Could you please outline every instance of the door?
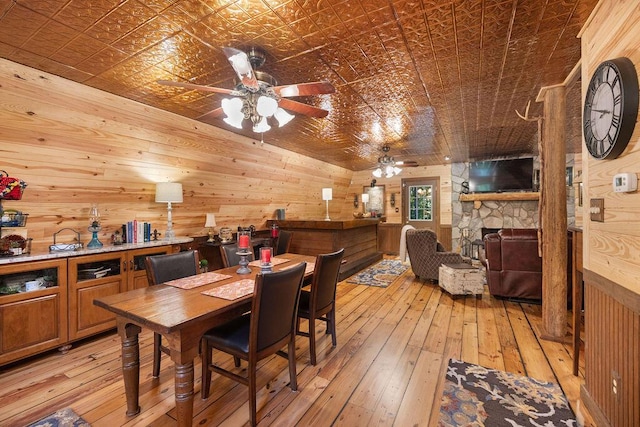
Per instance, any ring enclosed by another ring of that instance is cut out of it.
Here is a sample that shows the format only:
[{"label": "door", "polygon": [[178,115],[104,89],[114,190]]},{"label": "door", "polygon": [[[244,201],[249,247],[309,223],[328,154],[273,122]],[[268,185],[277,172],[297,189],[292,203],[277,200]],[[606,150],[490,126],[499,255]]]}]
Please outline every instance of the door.
[{"label": "door", "polygon": [[428,177],[424,178],[402,179],[403,197],[403,223],[411,225],[418,229],[426,228],[434,231],[439,235],[440,220],[439,215],[439,177]]}]

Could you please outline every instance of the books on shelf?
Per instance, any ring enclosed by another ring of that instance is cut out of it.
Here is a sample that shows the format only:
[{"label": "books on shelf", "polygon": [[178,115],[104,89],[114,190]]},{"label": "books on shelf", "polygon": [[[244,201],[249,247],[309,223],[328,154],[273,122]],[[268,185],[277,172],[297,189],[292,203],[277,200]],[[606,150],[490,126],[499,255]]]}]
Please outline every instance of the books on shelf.
[{"label": "books on shelf", "polygon": [[125,224],[122,225],[123,243],[138,243],[147,242],[151,241],[151,223],[134,220],[133,221],[129,221]]}]

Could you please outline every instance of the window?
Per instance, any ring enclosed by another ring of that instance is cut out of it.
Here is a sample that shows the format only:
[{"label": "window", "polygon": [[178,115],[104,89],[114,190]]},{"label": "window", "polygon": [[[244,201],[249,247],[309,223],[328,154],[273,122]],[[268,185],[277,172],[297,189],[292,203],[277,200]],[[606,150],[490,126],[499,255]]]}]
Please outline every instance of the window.
[{"label": "window", "polygon": [[409,221],[433,221],[433,189],[431,185],[418,185],[416,186],[409,186]]}]

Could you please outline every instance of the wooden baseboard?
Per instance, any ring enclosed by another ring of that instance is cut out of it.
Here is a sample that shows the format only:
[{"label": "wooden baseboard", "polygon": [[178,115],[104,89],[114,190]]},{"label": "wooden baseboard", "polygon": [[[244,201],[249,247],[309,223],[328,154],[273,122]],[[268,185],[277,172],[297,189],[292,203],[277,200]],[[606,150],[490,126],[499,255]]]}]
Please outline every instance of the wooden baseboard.
[{"label": "wooden baseboard", "polygon": [[596,403],[591,397],[589,393],[586,389],[584,383],[580,388],[580,397],[585,407],[588,411],[592,418],[596,426],[601,427],[611,427],[611,425],[605,416]]}]

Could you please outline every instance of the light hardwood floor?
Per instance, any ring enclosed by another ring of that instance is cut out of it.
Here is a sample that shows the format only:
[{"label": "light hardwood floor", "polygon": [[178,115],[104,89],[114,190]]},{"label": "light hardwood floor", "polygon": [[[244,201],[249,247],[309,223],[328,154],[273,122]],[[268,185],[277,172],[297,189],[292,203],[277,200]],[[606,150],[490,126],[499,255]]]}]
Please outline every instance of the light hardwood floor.
[{"label": "light hardwood floor", "polygon": [[[584,378],[572,376],[572,353],[570,345],[540,340],[541,306],[499,301],[486,293],[481,297],[452,297],[436,285],[416,280],[410,270],[386,289],[340,282],[338,289],[338,346],[334,349],[320,324],[318,364],[314,367],[308,364],[308,338],[297,338],[298,392],[292,392],[287,386],[289,380],[286,360],[279,357],[266,358],[259,367],[258,417],[260,425],[339,426],[393,425],[398,426],[436,426],[444,376],[449,357],[489,367],[560,383],[574,410]],[[22,363],[0,368],[0,426],[23,426],[63,407],[71,407],[93,426],[155,426],[174,425],[175,413],[172,362],[164,355],[160,379],[151,377],[152,334],[144,330],[141,336],[140,414],[130,418],[125,415],[125,400],[121,369],[119,338],[113,332],[78,344],[65,355],[53,352]],[[211,396],[204,402],[200,397],[200,379],[196,380],[194,403],[194,425],[245,425],[248,421],[247,388],[213,373]],[[233,359],[214,353],[214,359],[231,368]],[[197,378],[201,373],[199,360],[194,372]]]}]

